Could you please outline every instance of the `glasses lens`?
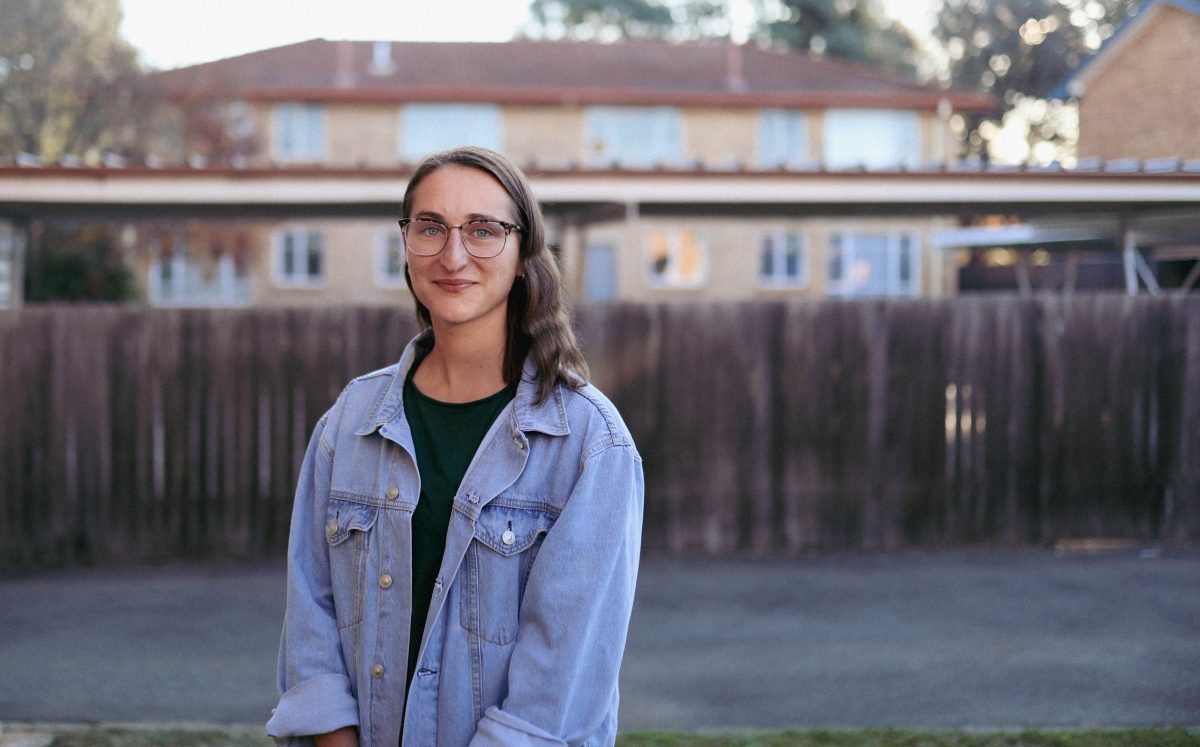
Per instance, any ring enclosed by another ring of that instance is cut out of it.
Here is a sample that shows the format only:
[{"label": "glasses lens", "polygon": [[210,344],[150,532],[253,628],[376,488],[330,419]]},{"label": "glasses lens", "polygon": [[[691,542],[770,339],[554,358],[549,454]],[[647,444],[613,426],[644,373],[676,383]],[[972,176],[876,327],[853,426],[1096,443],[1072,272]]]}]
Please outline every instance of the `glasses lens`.
[{"label": "glasses lens", "polygon": [[[481,258],[490,258],[499,254],[505,247],[508,231],[501,222],[481,220],[466,223],[459,227],[461,238],[467,251],[474,256]],[[404,240],[408,251],[419,256],[432,256],[441,252],[447,243],[450,231],[454,228],[432,219],[412,219],[404,228]]]},{"label": "glasses lens", "polygon": [[505,244],[507,232],[502,224],[492,221],[472,221],[461,227],[463,241],[471,254],[481,258],[488,258],[498,255],[503,249]]},{"label": "glasses lens", "polygon": [[447,227],[440,222],[424,219],[414,219],[405,227],[404,232],[406,246],[411,253],[422,256],[429,256],[439,253],[445,245],[449,231]]}]

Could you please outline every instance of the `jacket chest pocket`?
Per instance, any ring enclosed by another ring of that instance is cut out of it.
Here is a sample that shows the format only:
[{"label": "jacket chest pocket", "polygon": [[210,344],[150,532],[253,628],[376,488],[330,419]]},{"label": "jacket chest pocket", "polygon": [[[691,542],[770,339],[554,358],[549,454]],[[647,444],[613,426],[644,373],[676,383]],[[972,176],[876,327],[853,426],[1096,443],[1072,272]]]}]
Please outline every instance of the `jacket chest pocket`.
[{"label": "jacket chest pocket", "polygon": [[466,552],[466,593],[460,594],[460,619],[463,626],[470,633],[491,643],[506,645],[514,641],[517,634],[518,618],[526,584],[542,540],[554,523],[552,515],[545,511],[490,505],[484,507],[476,523],[474,537]]},{"label": "jacket chest pocket", "polygon": [[379,508],[349,501],[330,499],[327,509],[326,538],[329,548],[329,559],[332,590],[339,629],[359,624],[362,620],[367,556],[373,527],[376,521]]}]

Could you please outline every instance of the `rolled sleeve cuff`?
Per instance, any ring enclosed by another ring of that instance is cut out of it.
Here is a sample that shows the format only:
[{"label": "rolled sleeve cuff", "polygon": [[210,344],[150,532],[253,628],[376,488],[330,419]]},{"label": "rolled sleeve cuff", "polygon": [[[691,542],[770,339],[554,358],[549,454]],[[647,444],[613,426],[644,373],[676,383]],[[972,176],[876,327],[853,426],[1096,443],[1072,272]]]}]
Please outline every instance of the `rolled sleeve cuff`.
[{"label": "rolled sleeve cuff", "polygon": [[276,739],[323,734],[348,726],[357,726],[359,721],[357,703],[351,692],[349,679],[346,675],[330,674],[307,679],[288,689],[283,695],[266,726],[267,733]]},{"label": "rolled sleeve cuff", "polygon": [[477,732],[470,743],[470,747],[566,747],[566,742],[548,733],[536,726],[493,705],[487,709],[477,728]]}]

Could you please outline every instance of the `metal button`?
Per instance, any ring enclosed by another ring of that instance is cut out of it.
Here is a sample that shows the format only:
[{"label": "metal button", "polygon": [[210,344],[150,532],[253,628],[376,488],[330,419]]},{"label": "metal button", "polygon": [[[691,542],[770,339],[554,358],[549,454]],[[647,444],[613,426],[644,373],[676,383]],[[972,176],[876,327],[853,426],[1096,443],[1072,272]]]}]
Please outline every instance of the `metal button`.
[{"label": "metal button", "polygon": [[398,488],[394,485],[387,487],[386,494],[386,498],[389,500],[394,500],[398,497],[399,493]]},{"label": "metal button", "polygon": [[479,504],[479,498],[476,494],[471,494],[467,497],[469,502],[473,504]]},{"label": "metal button", "polygon": [[385,589],[389,589],[392,585],[393,581],[392,577],[388,574],[382,574],[378,581],[380,588]]},{"label": "metal button", "polygon": [[326,531],[327,537],[331,538],[337,534],[338,527],[336,522],[331,522],[326,526]]},{"label": "metal button", "polygon": [[371,673],[374,678],[381,678],[384,673],[384,667],[380,664],[374,664],[371,669]]},{"label": "metal button", "polygon": [[519,437],[521,436],[514,435],[513,440],[516,445],[520,450],[524,450],[526,447],[524,441]]},{"label": "metal button", "polygon": [[502,534],[501,539],[502,543],[507,546],[513,545],[515,541],[515,533],[511,530],[505,530]]}]

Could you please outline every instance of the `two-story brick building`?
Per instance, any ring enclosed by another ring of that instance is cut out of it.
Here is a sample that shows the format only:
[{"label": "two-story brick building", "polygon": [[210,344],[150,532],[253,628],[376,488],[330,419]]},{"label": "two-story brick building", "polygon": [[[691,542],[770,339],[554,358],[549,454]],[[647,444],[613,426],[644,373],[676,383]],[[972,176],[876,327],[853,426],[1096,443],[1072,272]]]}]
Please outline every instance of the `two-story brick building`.
[{"label": "two-story brick building", "polygon": [[1080,158],[1200,159],[1200,57],[1200,3],[1196,0],[1154,0],[1119,28],[1112,38],[1073,75],[1066,92],[1078,99],[1080,127],[1078,153]]},{"label": "two-story brick building", "polygon": [[[432,151],[468,142],[501,150],[536,175],[578,175],[583,183],[607,174],[636,174],[666,184],[699,172],[745,175],[942,169],[957,158],[956,112],[981,110],[993,104],[986,96],[927,88],[883,72],[814,56],[719,43],[674,45],[652,42],[610,44],[534,41],[498,43],[415,43],[328,41],[319,39],[163,73],[158,81],[171,96],[190,96],[209,87],[227,93],[226,115],[231,133],[258,142],[257,152],[238,167],[401,173]],[[782,200],[716,212],[690,209],[667,194],[655,201],[569,200],[545,205],[572,289],[583,300],[739,299],[786,296],[939,294],[953,287],[954,273],[934,266],[928,237],[954,220],[925,213],[898,215],[861,210],[823,213]],[[157,303],[392,303],[404,297],[403,248],[392,216],[314,217],[273,221],[193,221],[140,229],[148,296]]]}]

